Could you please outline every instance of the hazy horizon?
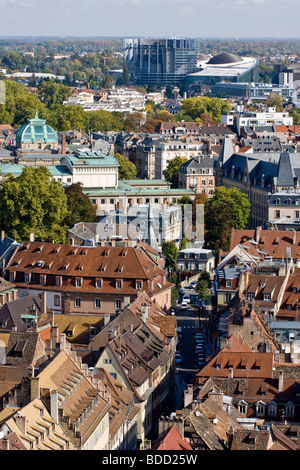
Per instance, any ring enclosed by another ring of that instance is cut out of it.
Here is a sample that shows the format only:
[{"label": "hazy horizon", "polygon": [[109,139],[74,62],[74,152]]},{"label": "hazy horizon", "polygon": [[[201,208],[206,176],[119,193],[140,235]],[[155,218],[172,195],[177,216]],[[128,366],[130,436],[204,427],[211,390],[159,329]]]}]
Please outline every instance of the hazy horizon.
[{"label": "hazy horizon", "polygon": [[300,15],[300,2],[293,0],[186,0],[183,4],[182,0],[169,0],[164,2],[160,0],[87,0],[83,2],[78,0],[0,0],[0,7],[5,19],[1,26],[1,38],[16,37],[95,38],[156,37],[187,37],[207,39],[227,39],[231,38],[248,39],[300,39],[292,33],[298,31],[298,19]]}]

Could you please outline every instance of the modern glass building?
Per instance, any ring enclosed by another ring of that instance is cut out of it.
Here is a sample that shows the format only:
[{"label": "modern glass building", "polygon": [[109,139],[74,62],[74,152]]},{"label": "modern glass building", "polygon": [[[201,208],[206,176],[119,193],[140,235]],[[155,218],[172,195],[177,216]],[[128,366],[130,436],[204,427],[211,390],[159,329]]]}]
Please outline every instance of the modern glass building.
[{"label": "modern glass building", "polygon": [[197,45],[195,40],[187,38],[174,38],[156,39],[139,38],[135,39],[124,39],[124,55],[131,78],[136,84],[143,85],[147,84],[176,85],[182,83],[185,77],[197,70]]}]

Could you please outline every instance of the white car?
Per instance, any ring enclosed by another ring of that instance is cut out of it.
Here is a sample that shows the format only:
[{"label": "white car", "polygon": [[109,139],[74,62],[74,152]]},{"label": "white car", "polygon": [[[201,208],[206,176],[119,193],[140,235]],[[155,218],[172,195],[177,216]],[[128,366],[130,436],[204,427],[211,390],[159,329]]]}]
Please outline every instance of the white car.
[{"label": "white car", "polygon": [[181,306],[181,310],[187,310],[188,308],[188,304],[186,302],[182,302]]},{"label": "white car", "polygon": [[194,281],[190,283],[189,286],[191,289],[194,289],[197,284],[197,283],[198,282]]},{"label": "white car", "polygon": [[182,302],[190,303],[190,296],[187,294],[186,293],[183,297]]}]

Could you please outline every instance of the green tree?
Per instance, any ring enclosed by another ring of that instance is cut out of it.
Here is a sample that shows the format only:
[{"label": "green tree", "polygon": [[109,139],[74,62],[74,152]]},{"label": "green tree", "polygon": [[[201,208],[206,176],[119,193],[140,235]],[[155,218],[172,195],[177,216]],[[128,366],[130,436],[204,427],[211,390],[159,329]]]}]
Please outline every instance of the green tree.
[{"label": "green tree", "polygon": [[214,121],[219,123],[221,120],[221,115],[227,110],[231,109],[230,104],[225,100],[218,98],[211,98],[206,96],[197,97],[187,98],[183,103],[180,110],[180,114],[190,116],[194,120],[199,119],[202,121],[201,115],[204,120],[208,121],[209,117]]},{"label": "green tree", "polygon": [[82,185],[78,182],[71,185],[65,188],[65,192],[67,197],[67,214],[64,220],[64,224],[69,228],[73,227],[76,223],[83,222],[97,222],[96,207],[92,203],[88,196],[84,194],[82,189]]},{"label": "green tree", "polygon": [[216,187],[214,195],[211,199],[208,199],[205,205],[205,239],[210,248],[217,251],[221,249],[225,251],[229,249],[231,232],[232,228],[242,229],[247,225],[250,213],[250,203],[246,195],[236,188]]},{"label": "green tree", "polygon": [[117,159],[120,166],[119,169],[119,179],[122,180],[129,180],[136,179],[137,175],[137,170],[135,165],[122,155],[118,153],[114,155],[116,159]]},{"label": "green tree", "polygon": [[211,298],[211,294],[209,284],[206,280],[202,279],[200,279],[197,284],[195,288],[195,290],[198,294],[201,299],[205,301]]},{"label": "green tree", "polygon": [[60,183],[54,180],[50,172],[44,165],[37,168],[29,167],[25,167],[19,177],[9,176],[2,186],[0,193],[0,224],[6,234],[20,242],[25,240],[29,240],[30,233],[34,233],[36,239],[50,242],[53,240],[58,243],[62,243],[66,241],[66,228],[63,223],[67,213],[67,197]]},{"label": "green tree", "polygon": [[54,80],[47,81],[43,81],[39,83],[37,94],[40,100],[48,107],[52,105],[60,104],[60,105],[72,95],[72,91],[71,88],[63,84],[55,82]]},{"label": "green tree", "polygon": [[271,107],[275,107],[277,112],[281,112],[283,107],[283,99],[281,95],[276,95],[272,93],[271,92],[269,99],[265,102],[266,106]]},{"label": "green tree", "polygon": [[163,172],[164,178],[171,183],[171,187],[174,188],[178,188],[178,172],[180,165],[187,161],[187,158],[185,157],[176,156],[173,160],[170,161],[167,167]]},{"label": "green tree", "polygon": [[166,258],[166,267],[171,268],[175,266],[178,256],[178,249],[175,242],[174,241],[170,241],[168,242],[163,242],[162,245],[162,252],[163,254]]}]

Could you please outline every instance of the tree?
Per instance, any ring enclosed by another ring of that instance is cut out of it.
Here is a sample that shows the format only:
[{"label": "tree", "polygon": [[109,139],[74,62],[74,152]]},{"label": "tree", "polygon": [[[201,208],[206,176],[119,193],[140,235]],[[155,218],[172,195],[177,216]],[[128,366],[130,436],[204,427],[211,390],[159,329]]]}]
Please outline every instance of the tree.
[{"label": "tree", "polygon": [[198,294],[201,299],[205,301],[211,298],[210,287],[209,289],[209,284],[206,280],[202,279],[200,279],[197,284],[195,288],[195,290]]},{"label": "tree", "polygon": [[204,120],[208,122],[209,118],[218,123],[221,121],[221,115],[227,110],[231,109],[231,107],[227,101],[219,98],[211,98],[206,96],[197,97],[187,98],[183,103],[180,110],[180,115],[188,115],[194,120],[198,119],[202,120],[201,115]]},{"label": "tree", "polygon": [[178,249],[175,242],[174,241],[170,241],[168,242],[163,242],[162,245],[162,252],[163,254],[166,258],[166,267],[171,268],[175,266],[178,256]]},{"label": "tree", "polygon": [[53,240],[58,243],[62,243],[66,241],[66,228],[63,222],[67,214],[67,197],[60,183],[54,180],[49,170],[44,165],[37,168],[29,167],[25,167],[19,177],[9,176],[2,186],[0,193],[0,225],[7,235],[21,242],[25,240],[29,240],[30,233],[34,233],[36,239],[50,242]]},{"label": "tree", "polygon": [[129,180],[136,179],[137,175],[137,170],[135,165],[122,155],[118,153],[114,155],[120,165],[118,175],[119,173],[119,179],[122,180]]},{"label": "tree", "polygon": [[71,88],[63,84],[55,82],[54,80],[47,81],[43,80],[39,85],[37,94],[40,100],[48,107],[52,105],[60,104],[60,105],[72,95]]},{"label": "tree", "polygon": [[208,199],[205,205],[205,236],[206,242],[210,247],[212,249],[218,251],[221,249],[225,251],[229,249],[231,232],[232,228],[242,229],[247,225],[250,213],[250,203],[246,194],[241,193],[239,189],[234,188],[216,187],[214,195],[211,199]]},{"label": "tree", "polygon": [[283,107],[283,99],[281,95],[276,95],[272,93],[271,92],[269,99],[265,102],[266,106],[271,107],[275,107],[277,112],[281,112]]},{"label": "tree", "polygon": [[67,197],[67,209],[68,211],[64,221],[64,224],[69,228],[73,227],[76,223],[83,222],[97,222],[96,209],[92,203],[88,196],[83,193],[82,186],[79,182],[71,185],[65,188],[65,192]]},{"label": "tree", "polygon": [[170,161],[167,167],[163,172],[164,178],[171,183],[171,187],[173,188],[177,188],[178,186],[178,172],[180,165],[187,161],[187,157],[181,157],[177,156],[172,160]]},{"label": "tree", "polygon": [[202,281],[206,281],[208,283],[208,287],[211,288],[212,286],[212,284],[209,272],[208,272],[204,270],[205,271],[202,271],[198,278],[198,282]]}]

